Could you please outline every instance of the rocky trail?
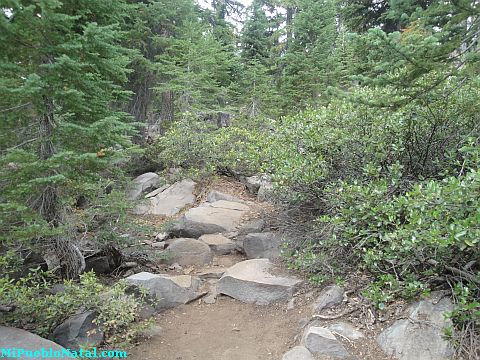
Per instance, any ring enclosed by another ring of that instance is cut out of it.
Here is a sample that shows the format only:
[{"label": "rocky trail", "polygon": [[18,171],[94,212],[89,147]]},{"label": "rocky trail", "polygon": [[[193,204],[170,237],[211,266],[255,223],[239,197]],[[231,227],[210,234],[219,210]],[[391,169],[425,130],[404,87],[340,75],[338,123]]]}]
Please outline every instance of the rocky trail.
[{"label": "rocky trail", "polygon": [[[284,237],[268,220],[275,217],[275,209],[267,200],[270,187],[268,179],[257,177],[245,179],[244,183],[222,178],[210,184],[197,184],[191,180],[171,181],[172,185],[160,184],[160,177],[152,172],[137,177],[128,195],[137,204],[135,210],[138,221],[148,223],[160,231],[153,236],[121,250],[121,265],[115,264],[114,280],[125,278],[132,294],[144,293],[138,320],[153,319],[154,326],[144,331],[142,338],[128,349],[128,360],[362,360],[450,360],[454,352],[443,336],[445,328],[452,324],[444,315],[453,308],[452,302],[442,292],[409,304],[398,302],[390,305],[383,311],[376,310],[360,293],[370,279],[364,274],[353,274],[341,284],[317,287],[308,282],[301,273],[287,269],[281,257],[283,243],[293,240]],[[56,327],[50,337],[55,343],[21,329],[0,326],[0,347],[78,349],[83,346],[94,347],[104,345],[104,334],[95,321],[96,312],[89,310],[75,314]],[[106,253],[87,257],[87,267],[101,274],[112,270]]]},{"label": "rocky trail", "polygon": [[145,334],[145,338],[130,350],[130,360],[149,360],[257,360],[272,359],[295,360],[311,359],[436,360],[447,359],[453,353],[442,337],[442,328],[448,325],[441,314],[451,305],[447,299],[427,299],[410,307],[402,306],[396,309],[396,317],[375,321],[366,324],[360,320],[361,315],[356,307],[357,295],[343,287],[334,285],[323,289],[312,287],[300,274],[287,270],[280,259],[282,236],[267,226],[262,218],[262,213],[275,211],[266,201],[270,187],[266,178],[250,178],[243,184],[224,179],[200,191],[194,182],[186,180],[157,188],[156,174],[145,174],[136,179],[131,194],[131,200],[139,199],[146,190],[151,190],[135,211],[143,219],[155,220],[159,216],[168,220],[169,225],[165,233],[160,233],[150,246],[156,254],[160,251],[167,265],[156,273],[131,271],[127,279],[132,285],[146,289],[156,303],[145,307],[146,314],[155,316],[155,326]]}]

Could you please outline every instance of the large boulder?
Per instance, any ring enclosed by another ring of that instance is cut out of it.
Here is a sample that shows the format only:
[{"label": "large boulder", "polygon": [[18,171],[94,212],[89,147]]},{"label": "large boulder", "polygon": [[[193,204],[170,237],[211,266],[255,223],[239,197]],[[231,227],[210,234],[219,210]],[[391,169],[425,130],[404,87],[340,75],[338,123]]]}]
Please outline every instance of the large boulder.
[{"label": "large boulder", "polygon": [[166,188],[162,191],[158,193],[154,192],[150,193],[150,197],[136,207],[134,211],[138,215],[146,214],[166,216],[171,216],[175,215],[188,205],[191,205],[195,203],[196,197],[194,194],[196,183],[191,180],[186,179],[176,183]]},{"label": "large boulder", "polygon": [[285,301],[291,298],[295,290],[302,282],[300,279],[274,274],[273,264],[267,259],[254,259],[241,262],[228,269],[218,282],[217,288],[219,293],[224,294],[246,303],[253,303],[261,305],[266,305],[280,301]]},{"label": "large boulder", "polygon": [[223,233],[232,231],[238,226],[243,216],[249,211],[249,207],[244,204],[222,200],[211,203],[205,203],[198,207],[188,210],[184,216],[177,222],[174,225],[170,232],[175,236],[197,238],[205,234]]},{"label": "large boulder", "polygon": [[212,261],[213,255],[209,245],[202,241],[188,238],[180,238],[172,241],[170,245],[165,252],[167,256],[167,262],[171,264],[176,263],[182,266],[199,265],[203,265]]},{"label": "large boulder", "polygon": [[135,287],[144,288],[147,292],[156,302],[155,306],[157,310],[172,308],[189,302],[198,297],[198,290],[200,283],[200,279],[189,275],[183,275],[175,276],[155,274],[146,272],[142,272],[130,276],[126,278],[127,282]]},{"label": "large boulder", "polygon": [[331,331],[326,328],[317,326],[309,326],[305,331],[302,340],[302,344],[311,352],[315,354],[319,354],[328,356],[334,359],[350,359],[352,358],[342,343],[335,337]]},{"label": "large boulder", "polygon": [[323,289],[317,298],[313,305],[314,311],[319,312],[325,309],[328,309],[334,306],[341,304],[343,300],[344,290],[341,286],[333,285],[327,287]]},{"label": "large boulder", "polygon": [[200,237],[199,240],[207,244],[215,254],[220,255],[225,255],[234,252],[236,248],[236,244],[231,240],[221,234],[205,234]]},{"label": "large boulder", "polygon": [[308,349],[303,346],[296,346],[283,355],[282,360],[315,360],[313,356]]},{"label": "large boulder", "polygon": [[97,314],[93,311],[86,311],[86,312],[73,316],[64,321],[63,323],[56,327],[53,333],[53,337],[54,341],[66,348],[78,351],[81,348],[90,348],[99,346],[103,341],[104,335],[100,328],[94,322]]},{"label": "large boulder", "polygon": [[37,350],[39,353],[39,357],[46,360],[53,360],[62,357],[62,354],[68,354],[67,350],[61,346],[49,340],[48,340],[24,330],[10,327],[0,326],[0,354],[4,355],[5,358],[30,359],[35,356],[26,356],[26,354],[20,354],[18,350],[25,350],[25,352],[33,352],[34,355]]},{"label": "large boulder", "polygon": [[280,257],[282,240],[281,236],[275,233],[271,232],[266,232],[264,233],[255,233],[249,234],[244,238],[243,243],[243,248],[246,255],[249,259],[263,258],[274,259]]},{"label": "large boulder", "polygon": [[398,320],[385,330],[378,336],[377,341],[381,348],[388,354],[400,360],[444,360],[452,358],[454,351],[449,342],[444,339],[444,330],[452,325],[451,319],[445,319],[445,314],[453,310],[453,305],[448,298],[444,298],[437,303],[431,300],[426,300],[420,301],[414,304],[407,309],[405,319]]},{"label": "large boulder", "polygon": [[141,175],[134,179],[129,189],[127,194],[127,198],[132,201],[137,200],[141,197],[142,193],[148,190],[158,187],[160,183],[160,177],[154,173],[150,172]]}]

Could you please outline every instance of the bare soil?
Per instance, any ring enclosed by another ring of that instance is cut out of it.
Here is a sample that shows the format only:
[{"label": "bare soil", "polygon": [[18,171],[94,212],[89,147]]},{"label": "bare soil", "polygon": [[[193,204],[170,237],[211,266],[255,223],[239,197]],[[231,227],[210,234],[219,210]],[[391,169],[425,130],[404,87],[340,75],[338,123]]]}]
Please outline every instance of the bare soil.
[{"label": "bare soil", "polygon": [[157,324],[163,329],[161,333],[152,337],[132,350],[129,359],[134,360],[255,360],[281,359],[283,353],[293,346],[295,337],[300,331],[299,320],[305,316],[302,309],[287,311],[285,305],[260,306],[245,304],[230,298],[221,296],[217,299],[217,303],[210,305],[197,302],[164,312],[157,317]]}]

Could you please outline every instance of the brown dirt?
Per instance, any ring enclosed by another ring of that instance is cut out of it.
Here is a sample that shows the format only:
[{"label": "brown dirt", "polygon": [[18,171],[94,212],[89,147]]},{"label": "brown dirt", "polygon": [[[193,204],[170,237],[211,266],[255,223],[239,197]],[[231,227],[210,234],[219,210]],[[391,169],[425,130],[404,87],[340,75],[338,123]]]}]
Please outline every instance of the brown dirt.
[{"label": "brown dirt", "polygon": [[283,353],[293,346],[295,337],[300,331],[298,323],[301,318],[305,316],[301,309],[287,311],[285,305],[279,306],[260,306],[245,304],[226,297],[219,297],[216,304],[209,305],[196,303],[180,307],[160,314],[157,318],[157,323],[163,330],[163,334],[154,336],[131,351],[129,355],[129,360],[255,360],[280,359]]}]

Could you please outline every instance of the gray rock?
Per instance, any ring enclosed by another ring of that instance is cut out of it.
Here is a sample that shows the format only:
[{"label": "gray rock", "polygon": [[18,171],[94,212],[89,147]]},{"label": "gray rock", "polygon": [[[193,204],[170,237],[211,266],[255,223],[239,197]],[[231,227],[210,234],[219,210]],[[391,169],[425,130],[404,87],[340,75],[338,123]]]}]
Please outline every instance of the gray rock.
[{"label": "gray rock", "polygon": [[323,327],[315,326],[309,326],[305,331],[302,340],[302,344],[311,352],[315,354],[319,354],[329,356],[335,359],[351,359],[351,356],[346,349],[342,343],[333,335],[331,331]]},{"label": "gray rock", "polygon": [[144,196],[146,199],[154,197],[158,195],[171,186],[170,184],[166,184],[149,193]]},{"label": "gray rock", "polygon": [[189,275],[184,275],[174,276],[155,274],[146,272],[142,272],[128,277],[126,281],[130,284],[136,287],[141,287],[145,289],[151,297],[156,300],[155,308],[158,310],[172,308],[182,304],[186,304],[196,298],[198,295],[197,291],[200,284],[200,279]]},{"label": "gray rock", "polygon": [[167,262],[171,264],[176,262],[182,266],[197,265],[203,265],[212,261],[213,255],[209,245],[200,240],[185,238],[181,238],[173,241],[165,252],[168,258]]},{"label": "gray rock", "polygon": [[349,323],[343,322],[340,322],[329,325],[328,324],[328,329],[335,333],[337,333],[346,338],[352,341],[355,341],[365,337],[364,336],[364,335],[351,324]]},{"label": "gray rock", "polygon": [[231,202],[242,202],[242,200],[234,196],[227,194],[215,190],[210,192],[207,196],[206,201],[210,203],[212,203],[218,201],[223,200]]},{"label": "gray rock", "polygon": [[215,254],[220,255],[225,255],[233,252],[236,248],[236,244],[231,240],[221,234],[205,234],[200,237],[199,240],[207,244]]},{"label": "gray rock", "polygon": [[241,225],[238,229],[238,234],[241,235],[246,235],[252,233],[261,233],[265,226],[265,221],[262,219],[256,219],[247,222]]},{"label": "gray rock", "polygon": [[95,256],[91,257],[85,258],[85,272],[88,272],[93,270],[96,274],[108,274],[111,270],[108,258],[107,256]]},{"label": "gray rock", "polygon": [[71,317],[55,328],[53,334],[53,338],[55,342],[66,348],[74,350],[78,350],[81,348],[97,347],[103,342],[104,336],[100,328],[93,322],[95,319],[97,314],[93,311],[88,311],[81,314],[75,315]]},{"label": "gray rock", "polygon": [[315,360],[314,358],[308,349],[303,346],[296,346],[283,355],[282,360]]},{"label": "gray rock", "polygon": [[194,194],[196,183],[191,180],[186,179],[176,183],[168,187],[158,194],[145,200],[143,203],[138,205],[134,210],[135,213],[140,215],[145,214],[168,216],[173,216],[180,212],[185,206],[194,204],[196,198]]},{"label": "gray rock", "polygon": [[157,174],[149,172],[151,173],[146,173],[141,175],[134,179],[127,194],[127,198],[132,201],[140,199],[142,193],[150,189],[158,187],[160,183],[160,178]]},{"label": "gray rock", "polygon": [[452,325],[451,320],[444,317],[445,313],[453,310],[453,305],[447,297],[435,304],[430,300],[425,300],[415,303],[407,309],[407,314],[408,319],[397,320],[394,324],[385,330],[378,336],[377,341],[380,346],[387,354],[395,357],[400,360],[443,360],[452,358],[454,351],[449,342],[443,339],[444,329]]},{"label": "gray rock", "polygon": [[264,233],[255,233],[249,234],[244,238],[243,243],[243,248],[248,259],[265,258],[274,259],[280,257],[280,249],[282,242],[282,238],[278,235],[274,233],[270,232]]},{"label": "gray rock", "polygon": [[314,303],[313,306],[314,311],[321,312],[322,310],[330,308],[337,305],[341,304],[343,300],[344,290],[342,287],[335,285],[324,288]]},{"label": "gray rock", "polygon": [[226,271],[222,268],[214,268],[208,271],[196,274],[199,278],[203,280],[212,279],[217,279],[217,280],[221,278],[225,272]]},{"label": "gray rock", "polygon": [[[10,350],[11,354],[5,353],[5,358],[30,359],[33,357],[27,357],[24,355],[19,355],[18,352],[13,353],[15,349],[22,349],[33,352],[37,351],[41,352],[43,348],[47,353],[45,356],[41,356],[41,359],[52,360],[60,358],[62,353],[66,351],[63,347],[49,340],[48,340],[24,330],[10,327],[0,326],[0,349]],[[53,355],[58,352],[59,356]],[[51,356],[49,355],[51,349]]]},{"label": "gray rock", "polygon": [[188,237],[197,238],[205,234],[222,233],[229,232],[235,229],[239,224],[243,216],[249,211],[249,206],[239,203],[221,200],[213,203],[205,203],[198,207],[190,209],[180,220],[173,225],[171,232],[174,236],[183,237]]},{"label": "gray rock", "polygon": [[255,176],[247,177],[245,180],[245,184],[249,192],[254,195],[257,195],[257,199],[260,201],[267,201],[273,188],[272,184],[271,179],[268,175],[264,175],[260,176],[256,175]]},{"label": "gray rock", "polygon": [[292,297],[296,287],[300,285],[302,281],[296,278],[272,274],[273,266],[271,262],[267,259],[254,259],[241,262],[228,269],[219,281],[217,287],[218,292],[229,296],[246,303],[253,303],[261,305],[267,305],[275,302],[288,300]]}]

